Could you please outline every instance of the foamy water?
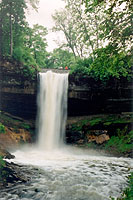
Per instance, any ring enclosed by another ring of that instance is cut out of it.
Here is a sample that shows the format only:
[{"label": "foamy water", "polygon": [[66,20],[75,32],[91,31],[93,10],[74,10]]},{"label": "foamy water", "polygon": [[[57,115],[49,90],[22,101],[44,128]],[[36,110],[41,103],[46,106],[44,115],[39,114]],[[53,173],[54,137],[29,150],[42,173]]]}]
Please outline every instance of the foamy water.
[{"label": "foamy water", "polygon": [[46,151],[42,152],[37,149],[29,148],[25,148],[14,152],[15,158],[14,162],[22,165],[26,165],[29,170],[33,173],[32,177],[31,182],[27,185],[22,184],[16,188],[10,189],[7,192],[3,191],[0,195],[0,199],[6,200],[11,199],[21,199],[26,200],[30,199],[41,200],[92,200],[109,200],[110,196],[115,197],[119,197],[121,194],[121,192],[127,185],[128,178],[127,177],[130,173],[131,166],[132,164],[132,160],[128,158],[122,158],[110,157],[106,156],[100,152],[93,150],[85,150],[66,146],[64,149],[56,151]]},{"label": "foamy water", "polygon": [[41,73],[39,74],[40,82],[40,90],[38,94],[38,117],[37,121],[38,133],[38,148],[47,150],[54,149],[55,149],[63,145],[64,141],[65,128],[67,116],[67,101],[68,81],[68,74],[62,74],[54,73],[51,71],[46,72],[48,73]]},{"label": "foamy water", "polygon": [[113,197],[118,197],[121,195],[121,191],[127,186],[128,176],[131,170],[132,160],[128,158],[119,158],[107,156],[101,152],[98,152],[94,150],[85,150],[64,145],[64,138],[65,126],[67,111],[67,95],[68,75],[62,75],[49,72],[45,74],[40,74],[40,92],[38,96],[38,141],[36,146],[29,147],[24,147],[14,152],[15,158],[13,162],[20,164],[26,169],[31,172],[31,181],[27,184],[18,184],[14,187],[5,189],[0,192],[0,200],[74,200],[109,200],[111,195]]}]

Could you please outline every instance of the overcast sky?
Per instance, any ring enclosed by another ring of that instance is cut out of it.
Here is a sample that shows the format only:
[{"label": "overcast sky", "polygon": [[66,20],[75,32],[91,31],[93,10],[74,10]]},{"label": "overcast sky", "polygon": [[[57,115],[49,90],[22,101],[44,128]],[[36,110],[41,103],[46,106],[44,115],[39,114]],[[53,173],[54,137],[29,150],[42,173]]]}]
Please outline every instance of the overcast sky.
[{"label": "overcast sky", "polygon": [[61,0],[40,0],[38,12],[32,9],[29,10],[29,14],[27,14],[27,21],[28,21],[30,25],[36,24],[37,23],[46,27],[49,29],[49,33],[47,37],[48,46],[47,50],[50,51],[57,47],[56,43],[53,41],[60,39],[61,35],[54,33],[53,34],[50,30],[54,24],[51,15],[54,14],[55,9],[56,10],[61,10],[64,6],[64,2]]}]

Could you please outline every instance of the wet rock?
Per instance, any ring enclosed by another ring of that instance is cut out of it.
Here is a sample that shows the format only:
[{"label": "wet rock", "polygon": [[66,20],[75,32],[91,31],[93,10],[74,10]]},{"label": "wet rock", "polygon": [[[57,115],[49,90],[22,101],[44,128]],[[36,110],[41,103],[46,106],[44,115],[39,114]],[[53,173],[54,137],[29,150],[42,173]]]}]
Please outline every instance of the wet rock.
[{"label": "wet rock", "polygon": [[25,171],[22,166],[18,165],[14,163],[13,162],[9,163],[5,161],[3,162],[5,162],[2,168],[0,168],[0,187],[8,187],[6,186],[11,187],[11,186],[16,184],[19,183],[25,183],[29,181],[30,179],[30,173]]},{"label": "wet rock", "polygon": [[1,156],[6,159],[14,159],[15,157],[15,156],[11,154],[5,149],[1,147],[0,148],[0,156]]},{"label": "wet rock", "polygon": [[85,136],[87,137],[87,141],[88,143],[92,142],[96,142],[98,144],[102,144],[110,139],[109,135],[105,134],[102,134],[98,136],[94,135],[87,134],[89,135]]}]

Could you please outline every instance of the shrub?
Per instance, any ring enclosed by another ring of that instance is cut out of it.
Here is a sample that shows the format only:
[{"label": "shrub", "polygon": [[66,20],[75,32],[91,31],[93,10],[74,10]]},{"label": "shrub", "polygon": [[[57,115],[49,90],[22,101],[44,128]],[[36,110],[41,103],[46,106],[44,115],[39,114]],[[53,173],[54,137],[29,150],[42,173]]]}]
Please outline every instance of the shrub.
[{"label": "shrub", "polygon": [[1,122],[0,125],[0,133],[5,133],[5,127]]},{"label": "shrub", "polygon": [[29,124],[23,123],[20,125],[25,129],[29,130],[31,128]]},{"label": "shrub", "polygon": [[73,67],[72,65],[71,73],[73,73],[77,75],[78,76],[84,76],[82,77],[88,76],[94,78],[94,79],[103,81],[104,83],[110,79],[110,78],[114,77],[118,79],[122,77],[132,78],[131,77],[131,69],[132,57],[125,52],[118,52],[113,46],[109,45],[104,48],[100,48],[95,51],[94,53],[93,60],[92,57],[83,59],[77,59],[74,65]]},{"label": "shrub", "polygon": [[5,166],[5,162],[2,157],[1,155],[0,158],[0,169],[1,169]]},{"label": "shrub", "polygon": [[132,150],[133,146],[132,142],[133,138],[133,131],[130,131],[129,134],[123,135],[124,134],[120,135],[119,133],[119,136],[112,136],[110,140],[106,143],[105,148],[105,149],[114,148],[116,150],[120,153],[125,153]]}]

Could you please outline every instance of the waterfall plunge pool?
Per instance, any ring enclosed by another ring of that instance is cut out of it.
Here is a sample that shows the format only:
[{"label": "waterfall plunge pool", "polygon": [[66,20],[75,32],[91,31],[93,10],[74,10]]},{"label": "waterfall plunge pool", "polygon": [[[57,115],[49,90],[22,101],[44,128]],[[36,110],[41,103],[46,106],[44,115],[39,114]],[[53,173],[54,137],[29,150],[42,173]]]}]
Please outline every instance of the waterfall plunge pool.
[{"label": "waterfall plunge pool", "polygon": [[132,162],[131,158],[123,158],[109,157],[99,152],[92,150],[84,150],[67,146],[64,144],[65,124],[67,116],[67,98],[68,78],[68,74],[57,74],[50,71],[46,73],[40,73],[39,77],[40,81],[40,88],[38,96],[38,111],[37,120],[38,140],[36,146],[21,149],[14,152],[15,158],[14,162],[23,165],[26,169],[31,171],[32,177],[28,184],[18,184],[16,186],[1,190],[0,199],[3,200],[72,200],[109,200],[110,196],[115,197],[119,197],[121,192],[127,185],[127,176],[129,175]]},{"label": "waterfall plunge pool", "polygon": [[28,184],[18,184],[17,186],[1,191],[0,196],[0,200],[33,200],[97,200],[109,200],[110,196],[115,197],[120,197],[121,192],[127,185],[127,177],[130,173],[129,169],[131,168],[132,160],[128,158],[124,158],[108,157],[101,154],[93,150],[84,150],[72,147],[67,147],[67,146],[61,149],[63,150],[46,151],[42,152],[37,149],[29,148],[22,149],[15,152],[14,154],[16,157],[13,162],[23,165],[29,170],[30,170],[32,175],[31,180]]}]

